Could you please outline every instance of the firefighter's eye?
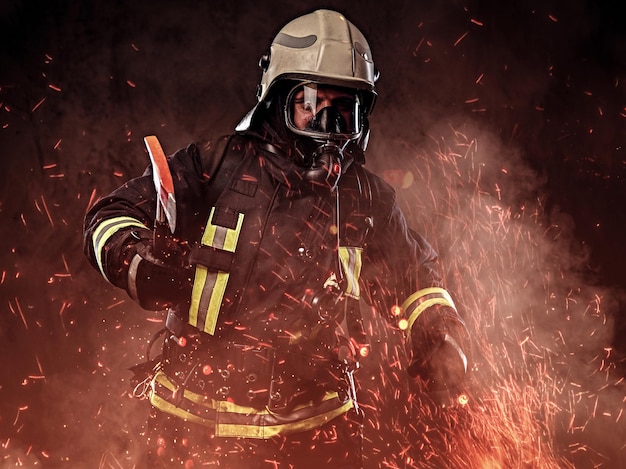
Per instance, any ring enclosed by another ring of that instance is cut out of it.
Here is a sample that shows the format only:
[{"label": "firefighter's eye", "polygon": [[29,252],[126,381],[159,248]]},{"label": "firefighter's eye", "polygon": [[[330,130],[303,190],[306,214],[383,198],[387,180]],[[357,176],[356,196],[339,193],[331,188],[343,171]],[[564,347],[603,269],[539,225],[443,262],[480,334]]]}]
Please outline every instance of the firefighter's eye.
[{"label": "firefighter's eye", "polygon": [[342,112],[350,112],[354,110],[355,106],[355,99],[351,97],[341,97],[333,100],[333,106],[338,110]]},{"label": "firefighter's eye", "polygon": [[295,98],[294,101],[294,106],[299,110],[308,111],[312,111],[313,107],[310,101],[305,101],[304,98]]}]

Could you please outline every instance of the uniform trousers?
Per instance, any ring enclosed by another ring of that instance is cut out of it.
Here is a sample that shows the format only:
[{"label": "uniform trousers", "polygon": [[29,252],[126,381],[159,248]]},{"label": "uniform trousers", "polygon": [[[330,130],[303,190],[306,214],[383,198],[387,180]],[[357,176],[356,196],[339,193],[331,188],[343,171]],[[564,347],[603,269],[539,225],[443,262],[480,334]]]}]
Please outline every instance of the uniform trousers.
[{"label": "uniform trousers", "polygon": [[302,432],[276,436],[266,439],[219,437],[212,435],[207,427],[184,421],[179,418],[153,410],[146,429],[147,451],[138,467],[154,468],[178,468],[219,467],[231,469],[320,469],[325,466],[335,469],[359,469],[363,467],[363,417],[352,410],[312,430]]}]

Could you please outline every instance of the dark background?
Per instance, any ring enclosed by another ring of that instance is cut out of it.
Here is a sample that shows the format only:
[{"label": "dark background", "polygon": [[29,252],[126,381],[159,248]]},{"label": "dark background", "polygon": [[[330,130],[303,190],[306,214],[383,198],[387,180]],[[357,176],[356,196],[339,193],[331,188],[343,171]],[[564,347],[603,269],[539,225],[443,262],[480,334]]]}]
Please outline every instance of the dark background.
[{"label": "dark background", "polygon": [[[624,306],[626,252],[623,243],[626,220],[626,19],[622,2],[589,0],[500,2],[496,0],[307,2],[233,0],[198,2],[125,1],[91,2],[16,0],[0,5],[0,353],[0,454],[7,465],[18,460],[47,467],[112,467],[140,443],[132,436],[145,409],[128,403],[128,367],[139,361],[161,316],[139,310],[124,294],[107,285],[82,256],[82,218],[89,203],[141,172],[148,162],[141,138],[156,133],[169,153],[196,138],[227,133],[253,105],[260,74],[256,63],[280,27],[288,20],[319,7],[338,8],[368,37],[380,75],[369,164],[373,169],[405,171],[407,163],[444,147],[444,136],[458,132],[488,152],[483,191],[516,216],[532,205],[537,211],[531,236],[567,239],[567,251],[576,262],[560,257],[553,278],[564,278],[576,271],[570,293],[598,289],[599,327],[586,330],[587,322],[574,323],[566,312],[568,327],[598,339],[590,356],[607,358],[594,377],[606,373],[618,406],[605,411],[612,422],[621,424],[619,376],[623,376],[621,357],[626,352]],[[616,467],[625,461],[623,445],[595,430],[565,424],[567,437],[553,445],[580,467]],[[565,415],[581,400],[596,397],[600,386],[569,394]],[[408,212],[423,206],[399,187]],[[449,234],[452,244],[469,236],[464,229]],[[549,265],[556,256],[548,249],[539,254]],[[457,175],[442,172],[454,187]],[[452,253],[441,239],[442,257]],[[478,262],[471,252],[465,263]]]}]

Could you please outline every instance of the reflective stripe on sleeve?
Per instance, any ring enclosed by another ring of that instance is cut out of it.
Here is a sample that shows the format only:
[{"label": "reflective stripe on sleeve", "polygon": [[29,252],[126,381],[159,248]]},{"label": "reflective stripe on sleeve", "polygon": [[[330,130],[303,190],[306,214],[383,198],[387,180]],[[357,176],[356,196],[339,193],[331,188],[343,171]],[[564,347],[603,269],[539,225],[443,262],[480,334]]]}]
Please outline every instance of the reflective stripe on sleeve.
[{"label": "reflective stripe on sleeve", "polygon": [[152,405],[159,410],[196,423],[212,428],[216,436],[227,437],[240,437],[266,439],[277,435],[281,435],[314,429],[351,409],[354,405],[352,400],[342,401],[336,392],[327,392],[321,402],[313,402],[296,407],[288,413],[277,414],[267,408],[261,409],[238,405],[227,401],[218,401],[179,387],[161,370],[154,377],[150,387],[149,399]]},{"label": "reflective stripe on sleeve", "polygon": [[132,299],[139,303],[139,298],[137,290],[137,281],[136,283],[138,269],[139,265],[142,260],[141,255],[135,254],[132,259],[128,271],[128,292]]},{"label": "reflective stripe on sleeve", "polygon": [[360,297],[360,290],[359,281],[362,263],[361,257],[362,253],[362,248],[358,247],[345,247],[339,246],[338,251],[346,283],[345,294],[350,297],[357,299]]},{"label": "reflective stripe on sleeve", "polygon": [[109,280],[104,272],[103,261],[103,257],[105,246],[108,241],[115,233],[124,228],[130,227],[147,228],[147,226],[132,217],[123,216],[104,220],[97,226],[92,235],[92,241],[94,252],[99,269],[101,273],[108,282]]},{"label": "reflective stripe on sleeve", "polygon": [[413,325],[423,311],[434,305],[441,305],[451,307],[456,311],[456,308],[452,299],[448,292],[444,289],[439,287],[432,287],[417,291],[406,299],[401,308],[407,318],[407,331],[410,338],[410,332]]},{"label": "reflective stripe on sleeve", "polygon": [[[214,334],[221,305],[229,277],[229,272],[210,270],[198,263],[196,269],[189,313],[189,324],[211,335]],[[243,224],[244,214],[239,213],[236,228],[232,229],[212,224],[215,209],[212,207],[201,244],[230,252],[235,252],[240,232]]]}]

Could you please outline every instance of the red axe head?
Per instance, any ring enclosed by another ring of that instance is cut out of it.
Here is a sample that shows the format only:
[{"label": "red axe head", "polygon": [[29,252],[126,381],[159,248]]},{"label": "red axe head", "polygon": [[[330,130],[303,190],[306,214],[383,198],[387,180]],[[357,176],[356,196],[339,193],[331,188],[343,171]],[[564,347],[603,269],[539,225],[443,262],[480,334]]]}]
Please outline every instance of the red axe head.
[{"label": "red axe head", "polygon": [[174,233],[176,226],[176,202],[172,177],[166,157],[160,144],[156,136],[146,136],[144,141],[148,150],[152,166],[153,178],[158,199],[156,216],[157,222],[162,223],[166,221],[171,232]]}]

